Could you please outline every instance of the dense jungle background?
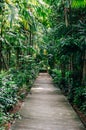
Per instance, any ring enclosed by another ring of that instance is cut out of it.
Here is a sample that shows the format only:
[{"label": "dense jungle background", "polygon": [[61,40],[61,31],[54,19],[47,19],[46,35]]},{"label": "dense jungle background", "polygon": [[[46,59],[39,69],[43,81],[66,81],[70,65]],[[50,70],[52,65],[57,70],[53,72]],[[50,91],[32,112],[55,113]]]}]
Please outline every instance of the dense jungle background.
[{"label": "dense jungle background", "polygon": [[85,115],[86,113],[86,0],[18,0],[0,0],[0,130],[6,130],[7,124],[15,118],[19,117],[18,113],[11,113],[15,106],[19,101],[23,101],[27,94],[30,90],[39,72],[43,72],[47,71],[51,75],[56,86],[59,86],[62,91],[68,98],[71,104]]}]

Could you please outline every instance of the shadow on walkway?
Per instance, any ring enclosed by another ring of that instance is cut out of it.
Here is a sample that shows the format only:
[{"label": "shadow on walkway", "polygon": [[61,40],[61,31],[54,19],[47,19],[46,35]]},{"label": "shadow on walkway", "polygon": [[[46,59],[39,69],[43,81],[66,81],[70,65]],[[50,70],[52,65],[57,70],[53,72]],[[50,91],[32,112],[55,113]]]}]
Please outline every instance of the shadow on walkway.
[{"label": "shadow on walkway", "polygon": [[15,124],[12,126],[12,130],[86,130],[83,125],[79,119],[77,115],[71,106],[68,102],[66,98],[61,92],[59,89],[59,88],[54,87],[53,83],[52,85],[52,80],[50,76],[46,73],[40,73],[33,86],[32,91],[32,95],[28,94],[28,96],[20,111],[21,117],[22,117],[21,120],[16,120]]}]

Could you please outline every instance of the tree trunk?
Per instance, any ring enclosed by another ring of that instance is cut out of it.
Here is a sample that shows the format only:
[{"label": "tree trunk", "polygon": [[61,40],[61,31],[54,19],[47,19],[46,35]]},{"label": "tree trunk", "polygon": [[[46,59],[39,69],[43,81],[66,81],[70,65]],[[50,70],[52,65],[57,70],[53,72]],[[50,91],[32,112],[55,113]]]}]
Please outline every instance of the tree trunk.
[{"label": "tree trunk", "polygon": [[31,24],[30,26],[30,47],[32,44],[32,35],[31,28]]},{"label": "tree trunk", "polygon": [[61,70],[62,78],[65,78],[65,64],[62,63],[61,66]]},{"label": "tree trunk", "polygon": [[64,10],[65,22],[67,28],[69,24],[68,19],[67,10],[69,9],[65,8]]},{"label": "tree trunk", "polygon": [[2,69],[3,64],[2,61],[2,41],[0,39],[0,72]]},{"label": "tree trunk", "polygon": [[3,64],[2,68],[8,70],[8,66],[6,62],[6,60],[2,54],[1,52],[2,60],[2,66]]},{"label": "tree trunk", "polygon": [[86,50],[85,50],[83,58],[83,77],[82,84],[84,84],[86,76]]},{"label": "tree trunk", "polygon": [[10,67],[10,63],[11,53],[11,48],[7,48],[7,57],[6,55],[7,59],[6,57],[7,61],[8,67]]},{"label": "tree trunk", "polygon": [[16,67],[19,68],[20,64],[19,62],[21,53],[21,51],[19,47],[17,47],[16,50]]}]

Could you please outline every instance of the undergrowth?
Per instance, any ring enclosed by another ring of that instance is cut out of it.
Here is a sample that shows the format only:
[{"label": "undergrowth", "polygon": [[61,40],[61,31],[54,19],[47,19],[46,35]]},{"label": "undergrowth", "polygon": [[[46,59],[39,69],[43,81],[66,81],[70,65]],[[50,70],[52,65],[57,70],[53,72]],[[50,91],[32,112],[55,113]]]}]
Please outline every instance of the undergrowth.
[{"label": "undergrowth", "polygon": [[[14,114],[10,114],[10,110],[13,110],[15,106],[18,102],[20,100],[25,100],[23,99],[27,96],[25,95],[30,91],[32,84],[33,86],[34,81],[37,76],[39,72],[39,69],[38,64],[36,64],[34,59],[31,59],[27,61],[26,64],[22,65],[21,67],[17,69],[15,68],[11,68],[7,71],[2,71],[0,75],[0,130],[4,130],[6,127],[10,127],[9,126],[9,122],[13,120],[14,117],[15,119],[17,114],[16,112],[14,116]],[[28,65],[27,63],[28,61]],[[7,123],[8,125],[6,125]]]}]

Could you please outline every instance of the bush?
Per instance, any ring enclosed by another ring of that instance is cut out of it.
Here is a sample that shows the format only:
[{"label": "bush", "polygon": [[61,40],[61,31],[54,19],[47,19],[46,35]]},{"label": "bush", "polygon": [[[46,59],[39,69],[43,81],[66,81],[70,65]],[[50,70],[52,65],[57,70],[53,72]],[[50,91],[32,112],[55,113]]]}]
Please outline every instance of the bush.
[{"label": "bush", "polygon": [[[0,77],[0,124],[4,124],[4,123],[8,122],[8,118],[10,120],[11,117],[9,113],[10,109],[13,109],[15,105],[20,99],[24,99],[26,95],[30,90],[33,83],[39,72],[39,66],[36,64],[34,59],[33,58],[29,58],[31,59],[24,61],[24,64],[19,68],[18,69],[14,68],[10,68],[8,72],[1,72]],[[0,126],[0,129],[3,130],[4,130],[4,127],[2,126]]]},{"label": "bush", "polygon": [[66,72],[65,77],[66,78],[62,78],[61,73],[61,71],[56,69],[53,69],[51,75],[53,79],[54,83],[60,87],[64,93],[65,94],[67,95],[70,102],[75,105],[82,111],[85,113],[86,113],[86,87],[85,86],[83,87],[79,86],[81,87],[77,87],[76,85],[74,86],[72,77],[72,73],[70,72]]},{"label": "bush", "polygon": [[4,75],[6,76],[2,77],[2,85],[0,89],[0,104],[3,105],[3,108],[5,112],[12,108],[17,102],[18,101],[17,92],[18,88],[14,81],[12,79],[13,75],[11,74],[7,74],[9,75]]},{"label": "bush", "polygon": [[86,112],[86,87],[77,87],[79,88],[75,88],[74,102],[74,104],[78,106],[78,109],[79,107],[82,111]]},{"label": "bush", "polygon": [[56,84],[61,88],[59,89],[63,89],[61,90],[66,94],[68,91],[68,82],[66,78],[62,78],[61,71],[56,69],[53,69],[52,71],[52,75],[51,75],[55,84]]},{"label": "bush", "polygon": [[8,121],[8,119],[6,115],[3,111],[2,106],[0,106],[0,130],[4,130],[5,128],[4,123],[5,125]]},{"label": "bush", "polygon": [[59,85],[60,84],[61,76],[61,71],[56,69],[53,69],[52,72],[51,76],[52,76],[54,83]]}]

